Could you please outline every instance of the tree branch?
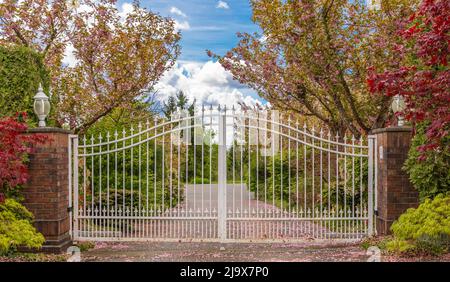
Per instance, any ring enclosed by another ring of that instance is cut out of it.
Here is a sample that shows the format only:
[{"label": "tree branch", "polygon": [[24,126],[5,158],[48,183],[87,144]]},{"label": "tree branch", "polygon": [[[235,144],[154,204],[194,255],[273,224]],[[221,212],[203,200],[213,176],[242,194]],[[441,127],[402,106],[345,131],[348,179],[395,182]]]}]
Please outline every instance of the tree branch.
[{"label": "tree branch", "polygon": [[[9,25],[13,27],[12,28],[17,37],[23,42],[21,43],[27,47],[29,47],[29,43],[28,42],[21,33],[19,29],[15,26],[12,24]],[[2,18],[0,18],[4,25],[8,25],[8,24],[2,16]]]},{"label": "tree branch", "polygon": [[45,57],[52,44],[56,37],[57,33],[56,29],[55,29],[53,17],[51,17],[51,21],[50,26],[51,24],[51,31],[48,44],[46,46],[43,51],[43,56]]},{"label": "tree branch", "polygon": [[[322,21],[328,45],[328,47],[332,52],[331,56],[331,60],[336,67],[339,71],[339,77],[347,95],[343,95],[347,100],[351,98],[351,92],[344,78],[343,77],[342,68],[335,58],[336,51],[331,42],[331,36],[328,24],[328,13],[331,8],[333,1],[332,1],[330,6],[323,12]],[[350,130],[355,136],[359,136],[361,134],[353,124],[348,115],[340,99],[338,99],[337,95],[333,95],[333,99],[336,106],[339,112],[342,116],[345,123]],[[362,121],[357,113],[356,108],[352,100],[351,99],[350,107],[352,110],[352,114],[355,118],[360,126],[365,130],[367,130],[363,128],[367,128],[362,122]]]}]

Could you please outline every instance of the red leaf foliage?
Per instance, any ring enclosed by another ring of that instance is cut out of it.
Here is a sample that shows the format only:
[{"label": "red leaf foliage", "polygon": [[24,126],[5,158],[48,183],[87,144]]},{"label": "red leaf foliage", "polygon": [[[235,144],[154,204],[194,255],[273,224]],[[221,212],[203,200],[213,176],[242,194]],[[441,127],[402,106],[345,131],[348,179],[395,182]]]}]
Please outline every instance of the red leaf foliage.
[{"label": "red leaf foliage", "polygon": [[408,28],[399,30],[399,38],[401,42],[399,49],[399,60],[403,63],[396,69],[386,70],[382,73],[376,73],[375,69],[370,70],[370,75],[367,82],[371,92],[390,96],[399,95],[405,97],[407,108],[404,113],[406,119],[414,124],[418,122],[427,121],[429,125],[426,132],[428,143],[419,149],[425,152],[446,145],[442,142],[449,133],[450,123],[450,71],[448,67],[450,52],[450,0],[423,0],[417,12],[408,19],[409,23]]},{"label": "red leaf foliage", "polygon": [[[27,156],[32,150],[33,144],[43,143],[50,140],[47,136],[39,134],[29,135],[24,134],[27,129],[27,124],[23,121],[26,116],[25,112],[13,117],[8,117],[0,119],[0,190],[13,189],[19,185],[26,184],[28,177],[28,168],[26,164]],[[4,199],[4,195],[0,192],[0,204]]]}]

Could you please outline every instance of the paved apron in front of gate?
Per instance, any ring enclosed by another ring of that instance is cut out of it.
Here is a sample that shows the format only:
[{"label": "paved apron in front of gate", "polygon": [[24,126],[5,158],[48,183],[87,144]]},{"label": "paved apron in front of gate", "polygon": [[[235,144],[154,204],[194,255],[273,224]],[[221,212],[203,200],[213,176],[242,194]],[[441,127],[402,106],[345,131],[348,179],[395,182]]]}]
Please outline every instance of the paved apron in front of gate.
[{"label": "paved apron in front of gate", "polygon": [[[233,220],[227,221],[227,237],[230,239],[240,238],[239,239],[259,240],[276,239],[299,239],[308,240],[313,239],[320,234],[327,234],[332,238],[338,238],[338,234],[335,234],[325,227],[313,223],[309,221],[283,221],[279,219],[265,220],[265,218],[272,218],[274,213],[279,217],[283,217],[283,212],[275,206],[255,199],[254,194],[248,191],[246,184],[227,184],[227,211],[231,215],[233,210],[251,211],[246,214],[244,223]],[[149,232],[153,237],[164,238],[184,237],[189,238],[203,238],[208,239],[217,238],[218,231],[217,220],[200,219],[194,224],[190,224],[190,219],[183,219],[184,222],[167,220],[155,221],[145,224],[137,223],[135,227],[138,231],[137,234]],[[217,211],[218,207],[218,184],[191,184],[186,186],[185,195],[185,201],[173,208],[173,213],[176,213],[178,209],[185,210],[198,210]],[[256,210],[263,210],[267,213],[256,213]],[[198,212],[198,216],[203,217],[204,213]],[[170,211],[165,212],[169,215]],[[171,219],[168,215],[167,219]]]}]

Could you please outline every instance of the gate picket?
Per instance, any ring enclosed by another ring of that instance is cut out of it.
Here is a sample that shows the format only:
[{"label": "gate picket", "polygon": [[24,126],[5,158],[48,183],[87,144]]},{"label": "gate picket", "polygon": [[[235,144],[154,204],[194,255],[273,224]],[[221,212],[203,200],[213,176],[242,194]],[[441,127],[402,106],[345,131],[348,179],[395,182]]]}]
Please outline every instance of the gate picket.
[{"label": "gate picket", "polygon": [[83,136],[80,145],[76,134],[70,137],[69,187],[72,210],[71,233],[74,239],[93,240],[170,240],[243,241],[279,241],[313,239],[359,239],[373,234],[374,183],[376,154],[374,137],[370,135],[365,146],[363,138],[333,136],[332,132],[301,127],[298,120],[292,121],[290,114],[284,117],[276,111],[238,111],[234,107],[228,113],[226,107],[216,109],[203,107],[193,114],[183,111],[174,112],[169,120],[156,117],[153,123],[138,124],[136,133],[132,126],[128,135],[124,128],[120,137],[116,130],[112,135],[107,132],[95,137]]}]

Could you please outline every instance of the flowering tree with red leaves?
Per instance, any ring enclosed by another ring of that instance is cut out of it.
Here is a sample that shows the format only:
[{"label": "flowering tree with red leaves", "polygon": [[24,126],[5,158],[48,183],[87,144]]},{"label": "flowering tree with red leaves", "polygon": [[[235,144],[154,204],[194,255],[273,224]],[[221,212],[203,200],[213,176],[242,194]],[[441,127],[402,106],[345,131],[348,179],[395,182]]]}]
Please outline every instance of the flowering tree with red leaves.
[{"label": "flowering tree with red leaves", "polygon": [[26,183],[28,178],[28,168],[26,164],[28,154],[32,151],[32,146],[35,144],[47,142],[48,137],[44,135],[24,135],[27,129],[27,125],[23,120],[26,114],[20,114],[16,117],[7,117],[0,120],[0,203],[4,201],[5,196],[2,192],[10,191],[18,186]]},{"label": "flowering tree with red leaves", "polygon": [[400,95],[404,97],[407,107],[404,113],[405,118],[414,124],[422,122],[427,122],[426,136],[427,142],[418,149],[423,152],[439,149],[448,149],[448,139],[450,124],[450,71],[448,65],[450,50],[450,0],[423,0],[416,13],[408,19],[408,28],[401,29],[398,34],[399,43],[397,47],[400,65],[397,69],[384,70],[384,73],[378,72],[373,68],[368,80],[368,84],[371,92],[389,96]]}]

